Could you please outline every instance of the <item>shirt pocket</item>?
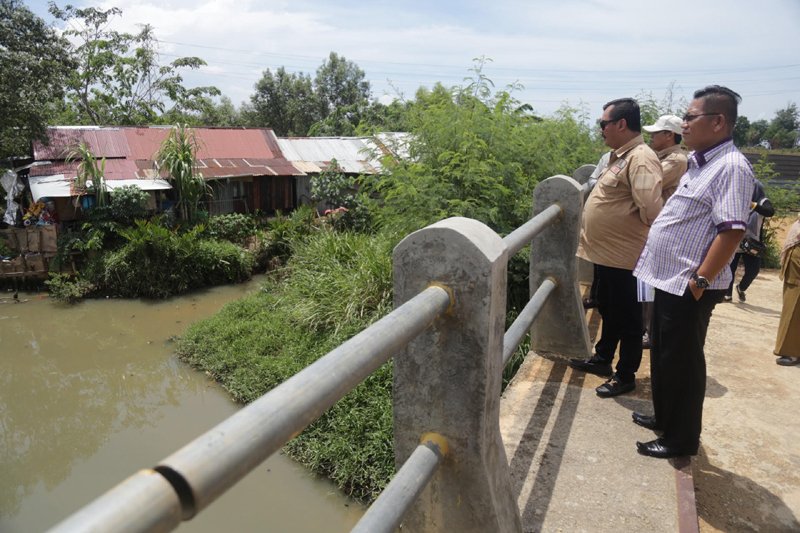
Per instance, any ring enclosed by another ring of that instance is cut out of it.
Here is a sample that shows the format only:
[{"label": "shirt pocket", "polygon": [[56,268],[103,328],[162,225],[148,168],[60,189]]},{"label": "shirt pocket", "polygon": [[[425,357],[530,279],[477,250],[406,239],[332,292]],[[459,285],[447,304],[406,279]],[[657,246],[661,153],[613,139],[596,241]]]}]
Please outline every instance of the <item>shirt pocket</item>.
[{"label": "shirt pocket", "polygon": [[613,172],[607,171],[600,179],[598,183],[604,188],[616,188],[619,184],[620,180],[615,176]]}]

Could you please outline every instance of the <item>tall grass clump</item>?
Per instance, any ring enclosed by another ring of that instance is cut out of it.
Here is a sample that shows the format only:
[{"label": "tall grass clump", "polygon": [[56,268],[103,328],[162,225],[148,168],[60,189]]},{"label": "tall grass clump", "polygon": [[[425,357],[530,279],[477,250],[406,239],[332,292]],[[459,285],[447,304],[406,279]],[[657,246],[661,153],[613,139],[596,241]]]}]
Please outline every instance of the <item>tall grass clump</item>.
[{"label": "tall grass clump", "polygon": [[233,243],[200,239],[203,226],[198,226],[187,232],[181,233],[153,222],[137,221],[133,227],[120,229],[119,234],[127,241],[119,249],[103,254],[101,265],[91,270],[95,283],[102,291],[124,297],[164,298],[201,287],[242,281],[249,278],[253,264],[252,256]]},{"label": "tall grass clump", "polygon": [[[372,235],[337,233],[324,226],[303,237],[303,246],[297,246],[282,272],[274,274],[261,291],[227,306],[212,318],[192,325],[178,344],[178,353],[182,359],[212,375],[240,402],[252,401],[301,370],[388,312],[391,307],[391,250],[396,240],[388,234]],[[391,364],[387,363],[285,447],[289,454],[315,471],[330,478],[350,496],[363,501],[371,501],[388,481],[393,473],[391,391],[392,381]]]}]

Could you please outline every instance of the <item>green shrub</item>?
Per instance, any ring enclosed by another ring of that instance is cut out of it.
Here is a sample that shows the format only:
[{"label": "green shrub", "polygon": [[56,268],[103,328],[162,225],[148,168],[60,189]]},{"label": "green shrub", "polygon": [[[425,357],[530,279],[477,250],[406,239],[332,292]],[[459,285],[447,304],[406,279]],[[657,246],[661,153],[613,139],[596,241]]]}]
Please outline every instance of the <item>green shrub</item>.
[{"label": "green shrub", "polygon": [[111,214],[114,220],[122,224],[131,224],[134,220],[147,218],[148,213],[147,206],[149,194],[135,185],[121,187],[114,190],[111,197]]},{"label": "green shrub", "polygon": [[[212,374],[238,401],[250,402],[290,377],[389,311],[391,307],[391,251],[396,239],[387,235],[370,236],[321,230],[307,236],[303,246],[296,247],[285,268],[291,276],[271,279],[260,292],[228,305],[214,317],[192,325],[178,344],[178,354],[186,361]],[[329,477],[355,499],[371,501],[388,481],[393,473],[391,389],[392,385],[391,364],[386,364],[286,446],[289,454],[318,472]]]},{"label": "green shrub", "polygon": [[220,215],[210,217],[207,222],[205,233],[209,238],[243,244],[247,238],[255,234],[257,230],[257,225],[254,218],[245,214],[235,213]]},{"label": "green shrub", "polygon": [[285,259],[292,255],[293,243],[301,241],[313,231],[316,214],[312,207],[304,205],[299,207],[288,216],[278,212],[276,217],[268,222],[268,239],[267,252],[269,256]]},{"label": "green shrub", "polygon": [[137,221],[134,227],[120,230],[120,234],[127,242],[122,247],[103,256],[102,270],[96,273],[97,283],[104,290],[123,297],[163,298],[205,286],[242,281],[249,277],[253,264],[253,256],[232,243],[200,239],[199,235],[204,231],[203,226],[198,226],[184,233],[180,233],[151,222]]},{"label": "green shrub", "polygon": [[43,281],[48,288],[51,298],[66,303],[74,303],[82,299],[94,290],[94,285],[90,282],[79,277],[74,278],[66,274],[55,273],[51,273],[48,280]]}]

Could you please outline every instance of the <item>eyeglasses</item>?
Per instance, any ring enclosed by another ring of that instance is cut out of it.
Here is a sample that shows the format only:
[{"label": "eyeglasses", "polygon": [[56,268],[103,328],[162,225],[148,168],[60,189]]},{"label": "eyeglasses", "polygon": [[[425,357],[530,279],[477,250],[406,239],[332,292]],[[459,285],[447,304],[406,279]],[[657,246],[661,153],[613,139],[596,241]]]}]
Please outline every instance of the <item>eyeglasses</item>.
[{"label": "eyeglasses", "polygon": [[708,116],[721,115],[721,113],[701,113],[699,114],[685,114],[682,118],[683,122],[688,123],[702,116]]},{"label": "eyeglasses", "polygon": [[598,124],[601,131],[603,131],[608,125],[619,121],[621,118],[620,119],[608,120],[598,120],[597,124]]}]

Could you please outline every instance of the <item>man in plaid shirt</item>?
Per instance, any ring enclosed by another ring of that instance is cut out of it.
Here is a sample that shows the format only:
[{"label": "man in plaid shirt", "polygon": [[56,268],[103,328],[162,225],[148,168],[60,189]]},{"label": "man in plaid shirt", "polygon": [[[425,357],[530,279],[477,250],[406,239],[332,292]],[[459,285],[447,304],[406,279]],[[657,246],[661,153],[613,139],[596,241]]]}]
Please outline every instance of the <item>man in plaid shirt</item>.
[{"label": "man in plaid shirt", "polygon": [[651,339],[651,373],[654,416],[633,412],[633,421],[646,428],[663,432],[661,437],[648,442],[637,442],[638,453],[648,456],[664,458],[696,454],[699,446],[706,379],[704,343],[711,314],[716,304],[722,300],[731,278],[729,263],[745,231],[754,183],[753,168],[734,145],[731,137],[741,96],[728,88],[714,85],[697,91],[682,121],[682,132],[685,143],[691,150],[687,171],[651,227],[645,246],[634,270],[634,275],[655,288],[654,321]]}]

